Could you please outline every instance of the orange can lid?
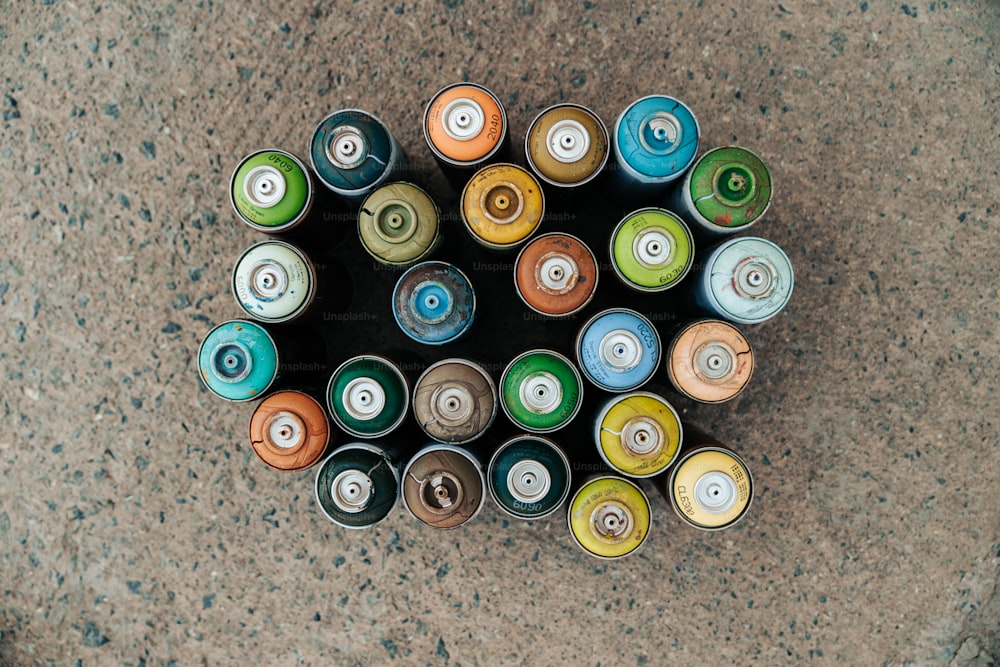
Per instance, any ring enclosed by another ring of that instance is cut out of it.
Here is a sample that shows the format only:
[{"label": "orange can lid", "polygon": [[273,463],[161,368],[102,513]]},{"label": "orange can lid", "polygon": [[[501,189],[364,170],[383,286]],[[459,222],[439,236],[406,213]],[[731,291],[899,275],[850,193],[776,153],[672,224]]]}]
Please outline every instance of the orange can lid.
[{"label": "orange can lid", "polygon": [[496,96],[485,88],[476,84],[453,84],[440,91],[432,98],[425,111],[424,118],[424,132],[428,145],[438,158],[457,166],[471,166],[483,161],[499,150],[506,136],[507,124],[505,111]]},{"label": "orange can lid", "polygon": [[591,251],[580,239],[566,233],[550,233],[538,237],[523,248],[515,264],[515,280],[517,291],[526,305],[537,312],[554,317],[571,315],[584,307],[594,295],[598,278],[598,269],[595,257]]},{"label": "orange can lid", "polygon": [[330,439],[329,425],[323,406],[315,399],[300,391],[287,390],[272,393],[259,404],[251,417],[249,431],[251,445],[260,459],[273,468],[288,471],[301,470],[315,464],[325,451]]}]

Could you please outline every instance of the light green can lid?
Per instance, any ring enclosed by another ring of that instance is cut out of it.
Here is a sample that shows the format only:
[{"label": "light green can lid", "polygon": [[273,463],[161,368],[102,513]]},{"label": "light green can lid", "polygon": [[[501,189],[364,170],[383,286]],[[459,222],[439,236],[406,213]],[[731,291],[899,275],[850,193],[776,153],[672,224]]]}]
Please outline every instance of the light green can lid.
[{"label": "light green can lid", "polygon": [[303,163],[295,156],[279,150],[267,150],[254,153],[244,159],[234,173],[230,186],[231,202],[235,211],[243,221],[253,229],[267,233],[283,232],[297,225],[307,214],[312,203],[313,195],[312,183]]},{"label": "light green can lid", "polygon": [[630,213],[619,223],[611,237],[610,250],[614,268],[619,277],[629,286],[639,291],[650,292],[662,291],[678,283],[689,271],[693,262],[693,241],[690,231],[680,218],[665,209],[645,208]]}]

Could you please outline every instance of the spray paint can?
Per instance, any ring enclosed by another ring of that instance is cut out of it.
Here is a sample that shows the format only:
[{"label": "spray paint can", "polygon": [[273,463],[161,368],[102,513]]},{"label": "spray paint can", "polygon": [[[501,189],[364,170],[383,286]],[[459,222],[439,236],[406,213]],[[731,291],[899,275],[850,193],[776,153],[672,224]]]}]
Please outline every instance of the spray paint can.
[{"label": "spray paint can", "polygon": [[461,214],[467,230],[475,241],[485,247],[496,250],[503,250],[516,247],[530,236],[540,223],[544,213],[544,194],[538,181],[530,172],[517,165],[502,163],[481,168],[468,182],[463,191],[461,201]]},{"label": "spray paint can", "polygon": [[611,398],[600,409],[594,422],[594,438],[599,453],[604,462],[616,471],[631,477],[645,478],[659,474],[672,464],[680,451],[683,435],[680,419],[675,409],[661,396],[647,392],[633,392]]},{"label": "spray paint can", "polygon": [[512,360],[503,373],[500,384],[501,405],[505,414],[517,425],[528,431],[536,433],[547,433],[560,429],[571,421],[578,413],[582,404],[583,388],[580,376],[574,365],[564,356],[552,350],[536,349],[524,353]]},{"label": "spray paint can", "polygon": [[710,319],[693,322],[682,328],[674,337],[669,347],[666,362],[666,368],[670,381],[678,391],[689,398],[704,403],[722,403],[735,397],[747,386],[754,369],[754,353],[747,338],[733,325],[723,321]]},{"label": "spray paint can", "polygon": [[755,153],[743,148],[732,146],[713,149],[704,154],[686,175],[683,183],[672,192],[668,200],[668,207],[683,216],[697,236],[711,237],[734,234],[749,229],[768,209],[772,196],[772,181],[769,169]]},{"label": "spray paint can", "polygon": [[403,149],[384,124],[372,114],[358,109],[344,109],[330,114],[319,123],[312,137],[310,145],[310,162],[319,180],[330,190],[357,205],[378,186],[396,179],[405,162]]},{"label": "spray paint can", "polygon": [[683,427],[686,438],[685,451],[673,469],[667,481],[665,491],[670,504],[679,517],[693,527],[710,531],[731,527],[745,516],[752,502],[753,484],[750,472],[743,460],[708,434],[695,426],[685,423]]},{"label": "spray paint can", "polygon": [[484,502],[486,483],[481,463],[470,451],[447,444],[431,443],[416,453],[405,466],[402,477],[401,492],[404,505],[414,518],[434,528],[455,528],[468,522],[479,512]]},{"label": "spray paint can", "polygon": [[400,426],[406,417],[409,404],[409,386],[405,376],[398,366],[388,359],[375,355],[360,355],[347,360],[333,372],[327,387],[327,405],[334,422],[349,434],[362,438],[376,438],[386,435]]},{"label": "spray paint can", "polygon": [[565,501],[570,491],[571,475],[570,463],[562,450],[552,441],[544,437],[525,435],[512,438],[503,443],[492,456],[488,466],[487,478],[491,495],[501,510],[517,518],[529,520],[538,519],[554,513]]},{"label": "spray paint can", "polygon": [[607,128],[598,116],[588,108],[573,104],[563,104],[550,107],[539,114],[529,127],[525,140],[525,151],[529,167],[544,181],[558,188],[575,188],[591,181],[601,173],[607,163],[609,152],[609,140]]},{"label": "spray paint can", "polygon": [[287,242],[276,240],[269,240],[251,246],[239,258],[233,271],[231,285],[235,299],[244,312],[256,320],[271,323],[287,322],[302,316],[314,302],[317,291],[316,271],[312,262],[301,249]]},{"label": "spray paint can", "polygon": [[615,476],[607,475],[589,478],[569,501],[568,520],[571,535],[579,546],[593,556],[604,559],[616,559],[632,553],[641,546],[647,537],[651,522],[650,504],[645,494],[634,482]]},{"label": "spray paint can", "polygon": [[243,320],[232,320],[216,326],[207,334],[200,347],[198,357],[200,375],[206,387],[217,396],[229,401],[240,402],[259,398],[274,384],[279,372],[279,355],[276,342],[269,332],[260,324]]},{"label": "spray paint can", "polygon": [[528,243],[520,252],[515,264],[515,288],[524,303],[535,312],[552,317],[566,317],[579,312],[590,302],[596,291],[599,274],[597,262],[592,252],[580,239],[565,233],[548,233],[540,236]]},{"label": "spray paint can", "polygon": [[429,345],[442,345],[457,340],[471,328],[474,318],[476,306],[475,292],[467,276],[454,265],[437,261],[427,261],[411,267],[398,280],[392,296],[393,315],[401,330],[409,337],[417,342]]},{"label": "spray paint can", "polygon": [[453,358],[443,360],[429,366],[418,379],[415,385],[413,400],[413,412],[419,426],[431,439],[448,444],[464,444],[482,436],[493,422],[497,409],[497,391],[493,380],[485,370],[468,360]]},{"label": "spray paint can", "polygon": [[694,278],[692,288],[695,303],[701,308],[723,319],[740,324],[754,324],[766,321],[779,313],[789,301],[794,287],[794,276],[791,262],[782,249],[771,241],[755,237],[743,237],[728,240],[708,251],[703,261],[699,261],[700,270]]},{"label": "spray paint can", "polygon": [[659,365],[661,345],[658,332],[649,320],[638,312],[622,308],[612,308],[598,313],[585,323],[578,334],[575,345],[578,364],[584,375],[599,388],[611,392],[623,392],[635,389],[649,380]]},{"label": "spray paint can", "polygon": [[439,209],[427,193],[415,185],[402,181],[381,186],[370,194],[363,203],[359,215],[359,235],[363,247],[374,259],[383,264],[395,266],[407,266],[425,258],[434,250],[439,240]]},{"label": "spray paint can", "polygon": [[314,193],[312,181],[307,166],[296,155],[275,149],[267,149],[250,154],[241,161],[234,172],[230,184],[230,201],[238,217],[253,230],[270,234],[287,233],[297,228],[308,215],[313,205]]},{"label": "spray paint can", "polygon": [[326,451],[331,435],[326,414],[321,404],[309,395],[300,391],[286,390],[272,393],[257,406],[251,417],[249,428],[250,443],[258,457],[272,468],[284,471],[302,470],[315,464]]},{"label": "spray paint can", "polygon": [[616,163],[615,180],[620,189],[632,195],[654,195],[679,178],[690,168],[696,157],[700,138],[699,125],[692,111],[679,100],[665,95],[652,95],[638,100],[629,105],[617,119],[612,136],[613,151]]},{"label": "spray paint can", "polygon": [[316,502],[321,511],[334,523],[345,528],[357,529],[371,527],[385,519],[396,505],[399,497],[400,478],[398,468],[389,451],[371,443],[350,443],[337,448],[319,465],[314,486]]},{"label": "spray paint can", "polygon": [[610,239],[610,254],[614,271],[625,285],[640,292],[659,292],[678,284],[688,273],[694,261],[694,244],[690,231],[681,219],[667,210],[655,208],[644,208],[631,213],[618,223]]},{"label": "spray paint can", "polygon": [[493,93],[481,85],[469,83],[457,83],[445,87],[431,98],[424,112],[423,125],[424,135],[427,143],[446,176],[452,179],[463,177],[467,180],[469,173],[503,157],[507,141],[507,117],[502,104]]}]

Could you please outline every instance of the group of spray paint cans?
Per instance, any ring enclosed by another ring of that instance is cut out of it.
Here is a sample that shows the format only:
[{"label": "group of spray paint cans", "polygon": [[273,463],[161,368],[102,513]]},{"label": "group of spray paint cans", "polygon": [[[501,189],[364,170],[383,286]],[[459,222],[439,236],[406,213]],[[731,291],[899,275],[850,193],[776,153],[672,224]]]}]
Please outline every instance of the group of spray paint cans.
[{"label": "group of spray paint cans", "polygon": [[[454,528],[474,518],[489,494],[507,514],[526,520],[549,516],[564,506],[572,539],[594,557],[615,558],[630,554],[646,540],[651,523],[650,502],[636,479],[652,478],[683,522],[706,531],[730,527],[746,515],[754,493],[750,471],[737,453],[681,418],[662,393],[640,390],[662,367],[674,390],[702,404],[728,401],[745,389],[754,368],[754,351],[737,326],[762,322],[781,312],[793,289],[792,266],[783,250],[761,237],[738,236],[763,216],[771,200],[771,173],[756,154],[730,145],[699,154],[700,129],[694,115],[682,101],[660,94],[639,99],[623,110],[610,134],[601,119],[586,107],[566,103],[548,108],[534,118],[524,138],[527,169],[509,161],[508,119],[500,100],[483,86],[463,83],[445,87],[427,103],[423,120],[424,139],[445,175],[461,192],[459,207],[464,228],[475,244],[500,252],[521,248],[512,269],[515,291],[530,311],[554,322],[583,312],[596,292],[601,262],[578,236],[557,231],[532,237],[545,216],[545,189],[564,197],[586,186],[626,201],[660,201],[604,225],[611,268],[626,289],[652,295],[685,283],[688,298],[702,314],[678,327],[665,350],[657,327],[638,310],[614,306],[595,313],[577,330],[572,359],[552,349],[530,349],[508,362],[497,382],[480,364],[452,356],[425,367],[414,383],[392,358],[363,349],[365,342],[344,334],[343,343],[363,348],[334,369],[322,393],[294,386],[295,375],[281,369],[310,366],[308,355],[326,354],[294,329],[319,299],[337,300],[338,285],[327,285],[303,247],[356,233],[362,248],[379,264],[403,269],[389,300],[395,324],[418,345],[443,346],[467,334],[480,304],[470,278],[456,264],[428,259],[441,246],[441,211],[421,187],[401,179],[406,160],[402,147],[380,120],[362,110],[339,110],[320,121],[309,146],[309,165],[288,151],[264,150],[248,155],[234,170],[229,195],[238,218],[269,238],[250,247],[237,260],[230,285],[243,316],[211,329],[198,351],[201,377],[209,390],[228,401],[260,400],[250,417],[249,442],[262,461],[279,470],[301,470],[317,463],[315,502],[334,523],[351,529],[375,525],[400,502],[417,519],[435,528]],[[604,395],[584,439],[556,444],[557,432],[579,416],[585,379]],[[501,411],[520,433],[499,444],[488,459],[477,446]],[[597,448],[603,471],[575,481],[575,461]],[[315,207],[348,211],[345,216],[316,216]],[[331,450],[334,430],[347,434],[347,443]],[[402,428],[411,414],[419,432]]]}]

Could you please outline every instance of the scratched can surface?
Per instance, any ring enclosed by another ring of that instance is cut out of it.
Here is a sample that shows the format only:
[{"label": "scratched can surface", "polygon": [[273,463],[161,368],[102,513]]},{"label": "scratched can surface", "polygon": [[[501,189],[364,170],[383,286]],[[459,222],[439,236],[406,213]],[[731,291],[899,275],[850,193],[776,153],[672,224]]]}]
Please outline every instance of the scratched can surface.
[{"label": "scratched can surface", "polygon": [[773,242],[758,237],[742,237],[728,240],[708,251],[693,284],[694,301],[704,309],[723,319],[740,324],[753,324],[763,322],[777,315],[788,303],[794,287],[794,274],[790,260],[783,250]]},{"label": "scratched can surface", "polygon": [[528,431],[536,433],[547,433],[560,429],[571,421],[579,412],[582,402],[583,388],[580,376],[574,365],[564,356],[552,350],[536,349],[524,353],[512,360],[503,373],[500,384],[501,405],[505,414],[517,425]]},{"label": "scratched can surface", "polygon": [[570,491],[571,475],[570,463],[562,449],[551,440],[540,436],[526,435],[514,437],[501,444],[491,458],[487,471],[487,479],[491,495],[501,510],[515,517],[529,520],[541,518],[556,512],[565,501]]},{"label": "scratched can surface", "polygon": [[314,195],[311,177],[305,164],[293,154],[275,149],[268,149],[253,153],[244,158],[234,171],[230,184],[230,201],[238,217],[252,229],[266,233],[285,233],[297,227],[308,215],[313,203]]},{"label": "scratched can surface", "polygon": [[631,554],[643,544],[647,538],[651,522],[649,501],[644,492],[633,482],[616,476],[606,475],[593,478],[585,482],[572,498],[568,510],[568,521],[571,535],[576,543],[589,554],[602,559],[615,559]]},{"label": "scratched can surface", "polygon": [[747,385],[754,370],[754,354],[748,339],[732,324],[718,320],[700,320],[687,325],[674,336],[666,356],[666,368],[670,381],[679,392],[694,400],[705,403],[720,403],[735,398]]},{"label": "scratched can surface", "polygon": [[501,163],[484,167],[475,173],[465,186],[461,199],[461,216],[467,230],[475,241],[485,247],[496,250],[510,249],[525,241],[537,228],[544,214],[544,195],[538,180],[525,169],[513,164]]},{"label": "scratched can surface", "polygon": [[710,150],[701,157],[687,174],[682,184],[672,192],[668,201],[668,207],[683,216],[695,232],[710,236],[727,235],[745,231],[764,215],[770,204],[772,196],[772,181],[769,169],[756,154],[744,148],[730,146]]},{"label": "scratched can surface", "polygon": [[700,137],[699,125],[692,111],[681,101],[665,95],[653,95],[639,99],[627,107],[617,119],[612,136],[613,150],[617,167],[614,172],[616,182],[626,191],[657,192],[682,176],[691,167],[697,153]]},{"label": "scratched can surface", "polygon": [[598,313],[585,323],[577,337],[575,347],[579,367],[585,376],[599,388],[612,392],[623,392],[637,388],[649,380],[659,365],[661,353],[661,345],[658,332],[650,321],[638,312],[623,308],[612,308]]},{"label": "scratched can surface", "polygon": [[431,439],[450,444],[461,444],[469,442],[483,435],[492,423],[497,411],[497,389],[490,375],[479,366],[467,360],[454,358],[440,361],[428,367],[417,380],[412,401],[414,415],[419,426]]},{"label": "scratched can surface", "polygon": [[396,505],[399,497],[399,472],[389,453],[379,446],[367,443],[350,443],[337,448],[319,465],[314,486],[315,497],[319,508],[332,522],[342,527],[355,529],[370,527],[384,520]]},{"label": "scratched can surface", "polygon": [[437,160],[445,165],[472,170],[487,164],[501,152],[507,137],[507,117],[502,104],[493,93],[481,85],[470,83],[458,83],[447,86],[432,97],[424,112],[423,127],[425,140]]},{"label": "scratched can surface", "polygon": [[411,267],[398,280],[392,296],[392,306],[394,318],[403,332],[414,341],[429,345],[442,345],[456,340],[468,331],[473,323],[476,306],[476,296],[471,283],[465,274],[454,265],[437,261],[427,261]]},{"label": "scratched can surface", "polygon": [[676,459],[682,445],[683,435],[680,419],[675,409],[661,396],[648,392],[633,392],[611,398],[600,409],[594,422],[594,438],[601,458],[613,469],[630,477],[644,478],[653,476],[666,470]]},{"label": "scratched can surface", "polygon": [[309,395],[299,391],[285,390],[272,393],[257,406],[251,417],[249,428],[250,443],[258,457],[272,468],[287,471],[301,470],[313,465],[324,454],[331,437],[328,420],[322,405]]},{"label": "scratched can surface", "polygon": [[594,179],[605,167],[609,154],[609,138],[607,129],[599,117],[588,108],[573,104],[562,104],[550,107],[539,114],[532,122],[525,137],[525,152],[529,166],[543,181],[560,188],[578,187]]},{"label": "scratched can surface", "polygon": [[515,288],[524,303],[535,312],[552,317],[566,317],[579,312],[590,302],[596,291],[599,274],[597,262],[592,252],[580,239],[565,233],[548,233],[535,238],[522,249],[515,263]]},{"label": "scratched can surface", "polygon": [[334,422],[341,428],[352,435],[363,438],[376,438],[387,434],[399,427],[406,417],[409,404],[409,387],[404,375],[397,365],[388,359],[375,355],[359,355],[346,361],[333,372],[327,387],[327,405]]},{"label": "scratched can surface", "polygon": [[206,336],[199,349],[198,358],[200,375],[206,387],[214,394],[226,400],[237,402],[258,399],[269,389],[277,378],[280,364],[277,346],[271,334],[260,324],[243,320],[232,320],[214,327]]},{"label": "scratched can surface", "polygon": [[678,284],[688,273],[694,262],[694,243],[690,231],[679,217],[667,210],[656,208],[643,208],[629,214],[619,222],[612,234],[610,242],[610,254],[614,271],[625,285],[640,292],[659,292]]},{"label": "scratched can surface", "polygon": [[362,245],[373,258],[386,265],[406,266],[423,259],[433,251],[439,240],[439,209],[429,195],[416,185],[404,182],[397,182],[384,185],[373,191],[362,204],[359,215],[359,234]]},{"label": "scratched can surface", "polygon": [[310,162],[319,180],[329,189],[347,200],[359,203],[378,186],[395,179],[405,161],[403,149],[384,124],[372,114],[359,109],[343,109],[330,114],[319,123],[312,137],[310,145]]},{"label": "scratched can surface", "polygon": [[480,510],[485,499],[486,483],[481,462],[470,451],[451,445],[432,442],[416,453],[405,466],[402,476],[401,493],[404,505],[413,517],[431,527],[444,529],[458,527],[470,521]]},{"label": "scratched can surface", "polygon": [[753,482],[749,469],[741,458],[702,430],[685,423],[684,428],[689,441],[686,445],[686,450],[674,467],[666,483],[666,495],[676,514],[689,525],[704,530],[719,530],[733,526],[747,514],[751,505],[753,493]]},{"label": "scratched can surface", "polygon": [[231,287],[236,301],[246,314],[259,321],[270,323],[286,322],[297,318],[305,313],[315,298],[317,278],[313,263],[300,248],[284,241],[270,240],[253,245],[244,252],[237,261],[233,271]]}]

